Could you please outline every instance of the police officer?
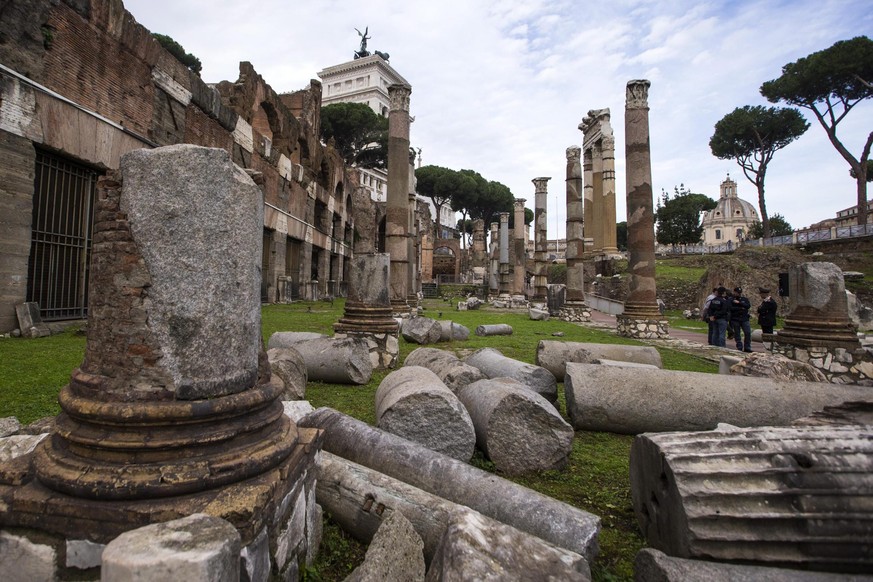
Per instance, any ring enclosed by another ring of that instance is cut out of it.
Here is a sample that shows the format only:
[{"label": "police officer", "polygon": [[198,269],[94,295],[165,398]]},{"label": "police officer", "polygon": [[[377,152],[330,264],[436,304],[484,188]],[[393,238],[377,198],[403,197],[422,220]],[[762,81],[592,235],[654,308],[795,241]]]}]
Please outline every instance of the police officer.
[{"label": "police officer", "polygon": [[736,344],[737,350],[748,352],[752,352],[751,345],[751,330],[749,320],[750,301],[742,295],[743,289],[740,287],[735,287],[730,303],[730,323]]},{"label": "police officer", "polygon": [[768,288],[759,287],[759,293],[762,301],[758,309],[758,321],[763,333],[768,334],[772,334],[775,325],[777,321],[776,316],[778,306],[776,302],[771,296]]},{"label": "police officer", "polygon": [[714,345],[721,347],[725,347],[725,334],[730,317],[730,304],[725,296],[727,289],[721,285],[716,291],[717,295],[710,303],[708,312],[710,321],[714,323],[715,329]]}]

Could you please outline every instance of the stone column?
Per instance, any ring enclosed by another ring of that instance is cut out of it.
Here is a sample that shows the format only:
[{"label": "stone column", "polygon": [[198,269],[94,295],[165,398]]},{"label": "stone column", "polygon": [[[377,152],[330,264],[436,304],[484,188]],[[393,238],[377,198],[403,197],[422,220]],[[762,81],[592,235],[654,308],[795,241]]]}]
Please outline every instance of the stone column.
[{"label": "stone column", "polygon": [[393,84],[388,88],[390,101],[389,122],[387,204],[386,217],[386,250],[390,257],[391,264],[390,275],[390,300],[395,313],[409,314],[409,306],[407,302],[409,289],[408,282],[408,233],[409,151],[409,133],[410,123],[409,106],[411,87],[403,84]]},{"label": "stone column", "polygon": [[[275,548],[292,522],[305,521],[308,501],[314,498],[314,469],[321,436],[296,428],[283,413],[282,384],[272,378],[262,346],[260,319],[260,274],[264,215],[263,194],[224,149],[181,145],[132,151],[121,157],[119,172],[110,172],[98,182],[91,271],[89,321],[85,359],[58,396],[61,409],[52,434],[34,452],[30,469],[23,464],[16,485],[5,484],[0,495],[0,522],[5,527],[36,529],[57,549],[78,539],[104,545],[122,533],[141,526],[203,512],[231,521],[240,533],[243,547]],[[296,539],[271,566],[285,578],[291,562],[306,558],[305,539]]]},{"label": "stone column", "polygon": [[[591,242],[587,247],[583,247],[583,252],[593,252],[594,210],[593,167],[593,155],[591,149],[585,148],[583,151],[583,174],[584,178],[583,195],[583,223],[584,227],[583,236],[583,240],[588,238]],[[578,128],[583,129],[584,121]]]},{"label": "stone column", "polygon": [[599,141],[591,148],[592,158],[592,195],[593,201],[591,231],[591,237],[593,240],[592,252],[600,254],[603,249],[603,223],[604,219],[603,198],[603,163],[602,152]]},{"label": "stone column", "polygon": [[509,237],[509,230],[508,225],[509,217],[509,213],[502,211],[499,215],[500,224],[499,239],[499,295],[502,300],[511,300],[510,290]]},{"label": "stone column", "polygon": [[602,211],[601,215],[602,251],[608,255],[617,255],[616,206],[615,161],[614,147],[615,141],[610,125],[608,134],[604,131],[603,122],[600,127],[603,134],[601,142],[602,166]]},{"label": "stone column", "polygon": [[471,248],[472,260],[472,268],[484,268],[486,264],[485,237],[484,226],[484,221],[481,219],[476,219],[473,223],[473,235]]},{"label": "stone column", "polygon": [[513,274],[511,285],[511,295],[525,295],[526,264],[525,231],[527,228],[524,221],[525,217],[524,209],[526,200],[518,198],[514,202],[514,217],[513,240],[512,252]]},{"label": "stone column", "polygon": [[649,80],[633,80],[628,83],[625,121],[626,141],[626,165],[628,242],[630,279],[628,296],[625,302],[624,313],[617,317],[617,328],[620,335],[639,338],[663,338],[668,336],[667,321],[661,319],[656,299],[654,218],[653,208],[647,95],[650,84]]},{"label": "stone column", "polygon": [[540,177],[532,180],[535,187],[535,257],[534,280],[534,295],[532,301],[541,305],[547,303],[547,270],[548,266],[547,255],[548,250],[547,229],[547,182],[552,178],[548,177]]},{"label": "stone column", "polygon": [[566,235],[567,240],[566,253],[567,274],[566,289],[566,301],[564,305],[559,311],[559,318],[568,321],[590,321],[591,311],[585,302],[583,256],[584,252],[583,233],[582,169],[580,164],[581,148],[572,146],[566,149],[567,162],[566,171],[566,204],[567,208]]},{"label": "stone column", "polygon": [[[416,277],[418,270],[418,259],[416,251],[417,234],[416,215],[416,196],[414,192],[409,192],[408,197],[408,243],[407,247],[408,259],[408,268],[407,270],[408,282],[407,302],[410,307],[417,310],[418,304],[418,299],[416,281]],[[412,172],[412,165],[410,169]]]},{"label": "stone column", "polygon": [[496,296],[499,292],[499,242],[499,222],[491,222],[490,227],[489,260],[489,294]]},{"label": "stone column", "polygon": [[[330,264],[330,238],[325,238],[326,248],[319,248],[318,265],[318,272],[317,277],[319,282],[318,289],[318,296],[314,299],[319,299],[330,294],[329,281],[331,279]],[[332,233],[332,213],[325,211],[322,217],[320,228],[323,232],[328,234]]]}]

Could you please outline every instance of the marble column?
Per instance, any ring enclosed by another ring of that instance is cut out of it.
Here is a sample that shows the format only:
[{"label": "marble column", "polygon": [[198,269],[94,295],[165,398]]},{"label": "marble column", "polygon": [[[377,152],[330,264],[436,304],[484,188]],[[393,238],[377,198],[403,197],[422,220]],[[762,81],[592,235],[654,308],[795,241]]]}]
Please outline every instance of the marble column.
[{"label": "marble column", "polygon": [[407,248],[408,258],[408,283],[407,302],[412,308],[417,310],[418,304],[418,297],[417,293],[418,289],[416,283],[418,269],[417,244],[417,225],[415,209],[416,209],[416,196],[414,192],[409,192],[408,197],[408,233],[409,231]]},{"label": "marble column", "polygon": [[[583,235],[583,240],[588,239],[589,243],[583,247],[583,252],[593,254],[594,230],[594,199],[593,176],[593,154],[591,148],[585,148],[583,151],[583,162],[582,166],[583,174],[583,224],[584,228]],[[582,129],[584,125],[580,124],[579,128]]]},{"label": "marble column", "polygon": [[495,221],[490,224],[489,262],[489,294],[496,296],[499,292],[499,246],[499,223]]},{"label": "marble column", "polygon": [[260,276],[264,218],[263,193],[224,149],[180,145],[133,151],[121,157],[119,168],[98,180],[90,284],[90,308],[84,360],[58,395],[61,410],[50,435],[15,470],[15,481],[6,480],[0,494],[0,523],[5,527],[40,531],[40,542],[54,553],[85,542],[89,553],[129,530],[202,512],[229,520],[239,531],[243,549],[267,548],[272,569],[283,578],[292,574],[288,565],[306,557],[305,540],[296,539],[277,556],[292,523],[302,522],[314,507],[314,462],[320,448],[319,432],[297,427],[285,416],[280,398],[285,387],[271,375],[261,336]]},{"label": "marble column", "polygon": [[481,268],[486,266],[485,236],[484,227],[484,221],[481,219],[477,219],[473,221],[473,233],[471,249],[472,260],[471,258],[472,268]]},{"label": "marble column", "polygon": [[626,165],[628,242],[629,258],[628,269],[630,273],[629,290],[622,315],[617,317],[617,327],[620,335],[641,338],[667,338],[667,321],[661,319],[656,299],[654,218],[651,173],[650,146],[647,97],[650,84],[649,80],[633,80],[628,83],[625,121],[626,143]]},{"label": "marble column", "polygon": [[547,199],[548,193],[547,184],[551,177],[540,177],[532,180],[535,187],[535,241],[534,294],[532,301],[541,305],[545,304],[548,300],[547,275],[548,264],[547,257],[548,248],[547,229]]},{"label": "marble column", "polygon": [[509,212],[501,212],[499,215],[500,224],[499,237],[499,268],[498,272],[499,280],[499,295],[501,299],[507,300],[511,299],[510,290],[511,290],[510,283],[509,241],[509,229],[508,225],[509,219]]},{"label": "marble column", "polygon": [[603,122],[600,127],[603,135],[601,142],[602,172],[602,208],[601,219],[602,253],[613,256],[618,255],[616,221],[616,195],[615,172],[615,141],[610,125],[608,133],[604,131]]},{"label": "marble column", "polygon": [[526,200],[518,198],[514,202],[514,219],[512,255],[512,270],[511,295],[525,295],[526,263],[525,233],[526,229],[524,208]]},{"label": "marble column", "polygon": [[602,151],[598,141],[592,149],[592,198],[593,206],[592,211],[591,236],[593,240],[592,252],[599,254],[603,251],[603,236],[604,217],[603,198],[603,164]]},{"label": "marble column", "polygon": [[585,302],[584,289],[584,277],[583,256],[584,252],[583,235],[583,224],[582,169],[580,164],[581,148],[572,146],[566,149],[567,164],[566,169],[566,205],[567,209],[566,230],[567,245],[566,250],[567,277],[566,286],[566,300],[564,305],[559,311],[559,318],[568,321],[590,321],[591,311]]},{"label": "marble column", "polygon": [[386,250],[390,257],[390,302],[395,313],[404,315],[409,313],[408,296],[409,291],[408,276],[408,231],[409,217],[408,213],[409,173],[409,137],[410,121],[409,108],[411,87],[404,84],[393,84],[388,87],[390,104],[389,117],[387,201],[386,218]]}]

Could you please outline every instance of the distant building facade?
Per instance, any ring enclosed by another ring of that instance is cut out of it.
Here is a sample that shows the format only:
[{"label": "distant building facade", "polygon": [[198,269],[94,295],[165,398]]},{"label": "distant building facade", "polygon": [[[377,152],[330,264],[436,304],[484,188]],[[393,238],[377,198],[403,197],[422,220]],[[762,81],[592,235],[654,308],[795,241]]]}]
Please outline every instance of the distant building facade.
[{"label": "distant building facade", "polygon": [[752,224],[760,220],[754,205],[738,197],[737,183],[728,177],[720,184],[720,197],[715,208],[705,212],[703,220],[703,245],[721,245],[729,242],[736,244],[745,240]]}]

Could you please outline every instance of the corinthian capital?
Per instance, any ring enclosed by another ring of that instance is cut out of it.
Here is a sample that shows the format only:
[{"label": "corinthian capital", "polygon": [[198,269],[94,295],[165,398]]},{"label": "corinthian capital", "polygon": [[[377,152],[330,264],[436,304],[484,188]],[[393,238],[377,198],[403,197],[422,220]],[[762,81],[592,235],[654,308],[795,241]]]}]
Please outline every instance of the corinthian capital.
[{"label": "corinthian capital", "polygon": [[399,83],[397,84],[393,84],[388,87],[388,91],[390,103],[390,110],[399,110],[409,112],[410,97],[412,90],[409,85]]},{"label": "corinthian capital", "polygon": [[581,147],[573,145],[567,148],[566,151],[566,157],[569,162],[579,162],[581,155]]},{"label": "corinthian capital", "polygon": [[632,80],[627,83],[626,94],[626,109],[636,109],[647,108],[648,90],[651,84],[649,80],[641,79],[639,80]]}]

